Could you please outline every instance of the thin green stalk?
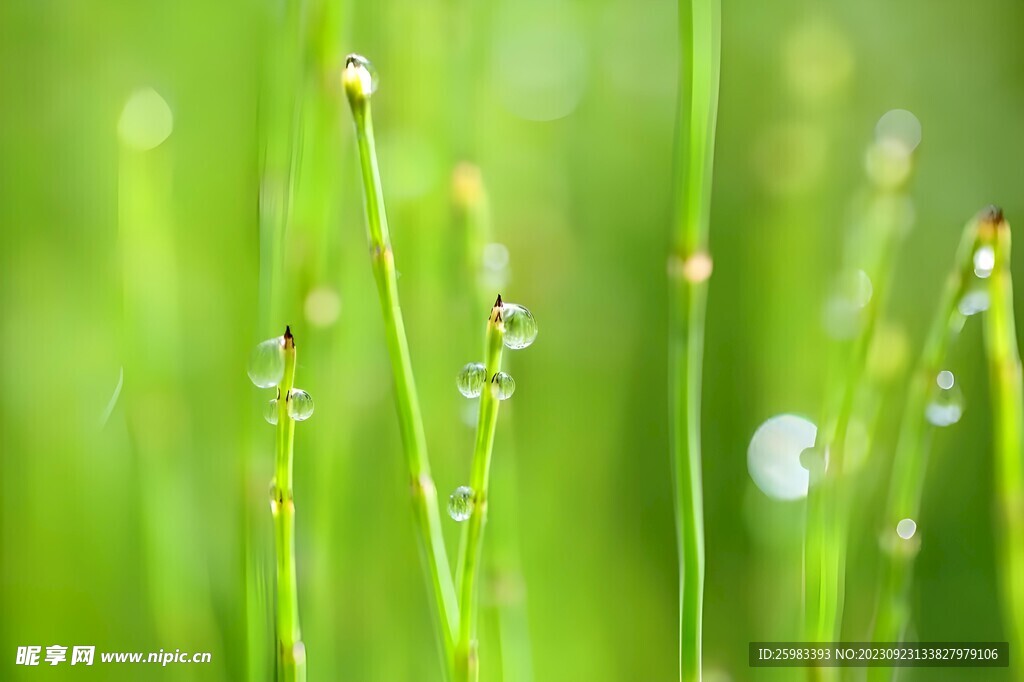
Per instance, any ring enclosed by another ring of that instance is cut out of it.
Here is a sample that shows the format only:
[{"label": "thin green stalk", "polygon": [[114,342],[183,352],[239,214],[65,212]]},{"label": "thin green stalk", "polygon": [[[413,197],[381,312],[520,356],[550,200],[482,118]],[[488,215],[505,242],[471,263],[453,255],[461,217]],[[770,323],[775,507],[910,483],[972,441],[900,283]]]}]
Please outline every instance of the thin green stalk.
[{"label": "thin green stalk", "polygon": [[[842,638],[846,587],[846,558],[857,479],[846,452],[852,423],[857,411],[858,399],[870,394],[871,384],[867,369],[869,352],[888,296],[894,263],[907,227],[904,207],[907,173],[899,183],[882,183],[872,177],[876,186],[865,208],[862,223],[857,225],[857,238],[850,242],[844,255],[845,266],[849,274],[865,276],[871,291],[857,312],[858,329],[855,336],[847,342],[832,344],[829,375],[838,377],[829,383],[822,425],[817,434],[813,456],[806,457],[811,473],[807,496],[807,520],[804,550],[804,640],[819,642],[833,641]],[[810,679],[837,677],[837,670],[812,667],[807,670]],[[842,296],[856,299],[860,293],[842,292]]]},{"label": "thin green stalk", "polygon": [[[522,574],[517,522],[518,516],[518,485],[517,466],[512,442],[504,444],[504,456],[498,464],[502,469],[496,476],[495,486],[503,490],[501,514],[488,518],[491,539],[486,550],[493,591],[493,621],[498,632],[498,652],[502,680],[525,682],[532,679],[532,655],[527,625],[525,590],[522,586]],[[494,290],[503,288],[508,278],[507,266],[497,267],[484,261],[485,246],[492,241],[491,214],[487,191],[480,169],[473,164],[462,162],[456,168],[453,175],[453,195],[455,207],[461,223],[463,273],[471,276],[476,281],[475,304],[487,307]],[[503,419],[508,428],[511,415],[506,409]],[[461,566],[455,579],[457,586],[461,585]]]},{"label": "thin green stalk", "polygon": [[293,494],[293,472],[295,423],[289,413],[288,407],[294,382],[296,362],[296,349],[290,328],[286,328],[284,339],[285,370],[279,389],[277,403],[278,412],[275,466],[275,475],[272,485],[271,507],[275,532],[277,591],[276,626],[277,630],[277,654],[279,678],[288,682],[303,682],[306,678],[306,658],[301,636],[296,579],[295,542],[295,510]]},{"label": "thin green stalk", "polygon": [[277,609],[276,614],[278,657],[282,680],[305,680],[305,655],[299,619],[295,551],[295,512],[293,488],[294,439],[295,423],[289,414],[288,407],[294,382],[296,359],[295,343],[288,327],[284,339],[285,372],[279,388],[277,404],[278,422],[276,436],[275,475],[272,486],[272,514],[275,528]]},{"label": "thin green stalk", "polygon": [[[933,425],[927,420],[926,410],[951,342],[964,322],[957,306],[969,289],[973,275],[973,256],[976,249],[979,224],[985,224],[991,219],[986,213],[965,225],[954,262],[925,342],[922,354],[909,386],[896,447],[882,538],[883,568],[872,637],[877,642],[896,642],[902,639],[910,615],[909,594],[913,561],[919,549],[918,538],[902,539],[896,532],[897,524],[903,519],[918,519]],[[870,679],[886,679],[892,674],[888,668],[870,668]]]},{"label": "thin green stalk", "polygon": [[671,294],[670,331],[670,425],[676,484],[675,495],[679,558],[680,604],[680,680],[688,681],[701,679],[701,635],[704,571],[704,541],[700,429],[702,372],[707,281],[711,273],[711,260],[707,249],[720,72],[720,0],[681,0],[679,8],[681,45],[677,209],[670,262]]},{"label": "thin green stalk", "polygon": [[[260,65],[260,90],[257,110],[260,181],[259,211],[259,329],[263,331],[276,326],[281,320],[287,285],[284,275],[286,238],[292,219],[292,209],[297,177],[296,168],[299,152],[296,142],[301,136],[299,113],[303,99],[296,84],[302,82],[304,39],[302,24],[303,11],[301,0],[290,0],[284,4],[280,16],[274,12],[263,16],[262,36],[266,43],[265,58]],[[255,509],[245,506],[243,510],[246,533],[245,565],[247,636],[247,679],[253,682],[267,678],[270,658],[271,634],[264,608],[271,596],[266,587],[270,577],[264,572],[270,553],[264,542],[264,529],[254,521],[264,508]],[[243,486],[251,480],[253,464],[247,457],[241,465]]]},{"label": "thin green stalk", "polygon": [[460,630],[455,652],[455,679],[459,682],[467,682],[477,679],[479,670],[476,646],[476,622],[478,596],[477,581],[482,552],[483,531],[487,513],[489,474],[499,405],[498,380],[504,344],[504,324],[502,318],[503,303],[499,294],[488,319],[485,346],[485,369],[490,381],[481,392],[477,432],[475,442],[470,486],[473,491],[473,510],[467,524],[460,548],[459,578]]},{"label": "thin green stalk", "polygon": [[435,486],[431,477],[425,435],[399,299],[395,266],[391,245],[376,155],[370,104],[372,77],[362,58],[351,54],[346,62],[343,81],[354,119],[364,189],[371,257],[385,324],[385,331],[395,386],[395,398],[403,444],[410,469],[412,495],[416,519],[425,551],[427,567],[434,593],[439,633],[447,662],[453,661],[454,639],[459,631],[458,606],[444,542]]},{"label": "thin green stalk", "polygon": [[999,500],[999,519],[1004,607],[1007,637],[1012,641],[1011,650],[1024,653],[1024,450],[1024,386],[1014,317],[1010,260],[1011,229],[999,211],[993,210],[993,220],[984,223],[979,233],[979,241],[994,251],[994,265],[988,283],[989,309],[984,315],[984,342],[988,360],[993,422],[995,486]]}]

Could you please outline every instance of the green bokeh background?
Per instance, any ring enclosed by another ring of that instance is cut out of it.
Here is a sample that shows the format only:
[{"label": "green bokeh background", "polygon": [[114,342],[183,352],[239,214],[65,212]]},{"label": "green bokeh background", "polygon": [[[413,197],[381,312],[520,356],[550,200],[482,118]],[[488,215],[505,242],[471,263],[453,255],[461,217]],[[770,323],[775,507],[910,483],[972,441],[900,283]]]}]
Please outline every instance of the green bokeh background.
[{"label": "green bokeh background", "polygon": [[[414,531],[378,303],[368,261],[352,131],[337,75],[346,52],[371,57],[381,74],[375,116],[401,290],[437,485],[442,497],[468,479],[472,434],[452,378],[463,363],[479,359],[483,322],[451,200],[451,171],[460,160],[479,164],[492,201],[494,239],[507,245],[512,263],[504,297],[531,307],[541,326],[537,343],[511,358],[518,392],[503,410],[495,459],[486,608],[524,609],[530,645],[499,665],[496,618],[485,619],[481,651],[485,679],[550,682],[672,679],[676,669],[676,571],[667,421],[666,258],[671,207],[677,68],[676,6],[672,1],[404,0],[365,3],[304,0],[297,15],[272,2],[7,2],[0,5],[0,511],[0,678],[242,680],[251,666],[270,660],[248,645],[246,569],[257,587],[270,585],[268,486],[274,440],[244,369],[251,346],[291,325],[300,349],[297,383],[314,395],[317,413],[297,428],[296,481],[300,602],[311,680],[435,680],[441,672]],[[894,107],[914,111],[924,130],[911,189],[918,219],[901,253],[886,319],[904,331],[913,358],[965,219],[991,201],[1022,223],[1024,4],[1010,1],[725,2],[723,9],[722,78],[711,239],[716,264],[709,295],[704,426],[707,565],[704,652],[709,680],[794,679],[797,672],[748,669],[748,641],[798,639],[803,504],[772,502],[753,486],[745,466],[748,439],[764,419],[787,411],[818,420],[825,388],[820,310],[856,197],[865,187],[864,153],[878,117]],[[937,435],[921,514],[912,635],[921,640],[1001,640],[987,390],[977,324],[971,320],[951,362],[967,397],[963,421]],[[888,399],[850,553],[845,638],[864,639],[871,616],[880,511],[902,390],[898,381]],[[214,654],[210,665],[17,668],[14,650],[28,644],[96,645],[98,651],[202,650]],[[156,88],[174,113],[174,133],[153,152],[133,153],[118,142],[117,123],[126,99],[138,87]],[[260,238],[271,229],[291,168],[295,191],[282,252]],[[326,327],[311,322],[305,304],[314,289],[340,297],[340,316]],[[1008,671],[909,671],[905,679],[1012,679]],[[123,389],[106,424],[101,419],[123,370]],[[268,268],[278,254],[283,267],[271,286]],[[446,519],[450,548],[459,529]]]}]

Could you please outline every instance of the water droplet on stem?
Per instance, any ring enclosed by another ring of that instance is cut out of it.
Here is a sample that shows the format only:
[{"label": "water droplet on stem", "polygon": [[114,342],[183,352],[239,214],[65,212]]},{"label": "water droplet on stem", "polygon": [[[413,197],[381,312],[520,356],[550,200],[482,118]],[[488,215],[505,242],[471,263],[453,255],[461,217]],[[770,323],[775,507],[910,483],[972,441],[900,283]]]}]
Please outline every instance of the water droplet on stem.
[{"label": "water droplet on stem", "polygon": [[252,352],[248,368],[248,375],[254,384],[261,388],[270,388],[278,385],[283,378],[285,362],[284,349],[284,336],[266,340],[257,345]]},{"label": "water droplet on stem", "polygon": [[277,425],[279,417],[278,412],[278,400],[275,398],[267,402],[264,407],[263,415],[265,420],[272,425]]},{"label": "water droplet on stem", "polygon": [[312,414],[314,410],[314,405],[313,400],[309,393],[299,388],[293,388],[289,394],[288,403],[288,413],[291,418],[296,421],[303,421],[309,418]]},{"label": "water droplet on stem", "polygon": [[992,245],[982,245],[974,252],[973,257],[974,273],[977,278],[984,279],[990,277],[995,265],[995,253]]},{"label": "water droplet on stem", "polygon": [[508,374],[504,372],[499,372],[492,378],[492,384],[495,395],[498,399],[502,401],[506,400],[512,396],[515,390],[516,386],[514,379]]},{"label": "water droplet on stem", "polygon": [[461,522],[469,519],[473,512],[474,504],[474,491],[469,486],[459,486],[450,496],[448,502],[448,512],[450,517],[457,522]]},{"label": "water droplet on stem", "polygon": [[379,83],[376,69],[368,59],[358,54],[351,54],[347,56],[342,78],[344,85],[351,95],[355,94],[368,99],[376,91]]},{"label": "water droplet on stem", "polygon": [[467,398],[476,398],[481,394],[482,388],[486,380],[486,367],[481,363],[467,363],[460,371],[456,378],[456,384],[460,393]]},{"label": "water droplet on stem", "polygon": [[943,370],[938,373],[936,377],[930,400],[925,410],[925,415],[928,421],[936,426],[943,427],[957,423],[961,418],[963,411],[963,397],[962,392],[954,377],[953,373],[947,370]]},{"label": "water droplet on stem", "polygon": [[916,522],[910,518],[904,518],[897,523],[896,530],[898,536],[904,540],[909,540],[915,535],[917,527]]},{"label": "water droplet on stem", "polygon": [[525,348],[533,343],[538,333],[538,327],[535,319],[529,309],[514,303],[504,303],[501,312],[504,328],[504,345],[513,350]]}]

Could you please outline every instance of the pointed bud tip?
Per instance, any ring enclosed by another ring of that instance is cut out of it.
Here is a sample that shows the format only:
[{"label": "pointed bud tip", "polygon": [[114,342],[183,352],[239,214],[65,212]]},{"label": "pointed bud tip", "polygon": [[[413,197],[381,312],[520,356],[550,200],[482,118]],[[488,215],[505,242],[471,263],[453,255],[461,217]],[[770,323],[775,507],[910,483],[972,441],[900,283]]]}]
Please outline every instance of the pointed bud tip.
[{"label": "pointed bud tip", "polygon": [[294,338],[290,330],[290,325],[286,325],[286,330],[283,336],[285,348],[294,347]]},{"label": "pointed bud tip", "polygon": [[498,294],[495,302],[494,307],[500,308],[503,307],[503,303],[502,298],[500,294]]},{"label": "pointed bud tip", "polygon": [[1003,209],[993,204],[983,209],[981,217],[984,221],[994,223],[1000,223],[1004,221]]}]

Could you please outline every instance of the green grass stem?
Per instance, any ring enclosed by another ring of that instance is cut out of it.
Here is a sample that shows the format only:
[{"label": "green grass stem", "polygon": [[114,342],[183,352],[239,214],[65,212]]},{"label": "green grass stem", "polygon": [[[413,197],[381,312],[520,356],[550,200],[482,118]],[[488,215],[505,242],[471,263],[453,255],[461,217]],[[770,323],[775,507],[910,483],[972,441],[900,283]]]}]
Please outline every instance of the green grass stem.
[{"label": "green grass stem", "polygon": [[993,425],[995,485],[999,508],[998,527],[1006,630],[1013,651],[1024,653],[1024,450],[1024,387],[1014,315],[1010,255],[1010,227],[999,211],[993,211],[991,220],[984,222],[978,236],[980,242],[994,250],[994,265],[988,283],[989,307],[983,318],[984,343],[988,361]]},{"label": "green grass stem", "polygon": [[721,0],[681,0],[679,8],[681,42],[677,206],[669,266],[671,295],[670,324],[670,410],[671,444],[675,473],[675,497],[679,560],[680,638],[680,679],[686,682],[701,679],[701,642],[704,574],[705,567],[700,427],[704,330],[707,284],[713,266],[707,249],[720,72]]},{"label": "green grass stem", "polygon": [[438,618],[438,631],[447,661],[453,661],[455,637],[459,631],[458,604],[444,542],[435,486],[431,476],[425,435],[399,299],[396,274],[376,154],[370,103],[371,75],[359,57],[349,56],[344,70],[343,81],[354,119],[365,200],[372,265],[382,309],[387,344],[392,367],[396,404],[403,444],[410,472],[412,496],[417,524],[423,545]]},{"label": "green grass stem", "polygon": [[[830,387],[828,401],[815,445],[818,464],[826,462],[828,466],[810,476],[806,512],[804,567],[804,639],[808,641],[835,641],[841,639],[846,585],[846,562],[851,523],[851,507],[856,488],[852,463],[848,461],[847,450],[851,424],[857,412],[858,398],[870,394],[872,381],[867,372],[868,358],[888,295],[895,259],[907,230],[905,186],[904,182],[876,188],[865,210],[865,216],[856,227],[860,236],[845,255],[848,275],[865,275],[871,284],[870,296],[857,313],[858,329],[851,340],[833,344],[830,375],[837,377]],[[834,671],[809,667],[810,678],[831,677]]]},{"label": "green grass stem", "polygon": [[483,532],[487,514],[489,476],[499,405],[497,375],[500,371],[504,345],[504,324],[502,318],[502,301],[499,295],[488,318],[485,345],[485,361],[486,375],[490,380],[481,391],[478,424],[474,448],[470,486],[473,491],[473,510],[465,528],[460,548],[457,585],[459,590],[460,618],[459,635],[455,653],[455,679],[459,682],[469,682],[478,678],[479,667],[476,646],[476,618],[478,610],[478,580],[481,561]]},{"label": "green grass stem", "polygon": [[295,550],[295,509],[293,491],[294,438],[295,422],[289,414],[288,405],[294,385],[297,350],[289,327],[284,334],[285,371],[279,389],[277,403],[278,414],[275,463],[271,507],[274,525],[276,556],[276,620],[279,678],[287,682],[304,682],[306,678],[306,659],[299,620]]},{"label": "green grass stem", "polygon": [[[881,541],[883,564],[881,583],[876,608],[872,639],[879,642],[896,642],[902,640],[910,615],[909,594],[913,562],[919,548],[919,539],[904,540],[897,535],[896,528],[901,519],[918,519],[933,426],[926,417],[926,409],[951,343],[958,333],[964,319],[957,306],[968,290],[973,276],[973,256],[977,247],[979,226],[990,220],[985,213],[965,225],[952,269],[941,296],[939,305],[926,338],[922,354],[911,378],[897,439]],[[889,679],[892,671],[885,668],[870,668],[869,679]]]},{"label": "green grass stem", "polygon": [[[485,550],[488,557],[486,563],[491,584],[495,626],[498,630],[502,680],[525,682],[533,679],[532,650],[527,626],[525,589],[522,585],[522,574],[517,521],[519,517],[518,503],[519,493],[516,459],[511,442],[506,442],[503,448],[504,456],[499,464],[502,468],[494,481],[503,490],[501,513],[487,519],[491,540]],[[488,194],[479,167],[463,161],[455,169],[453,176],[453,199],[461,230],[463,271],[477,283],[473,309],[490,304],[493,290],[504,288],[508,277],[507,267],[497,269],[484,263],[484,248],[492,239],[492,222]],[[511,415],[506,408],[503,418],[508,429]]]}]

